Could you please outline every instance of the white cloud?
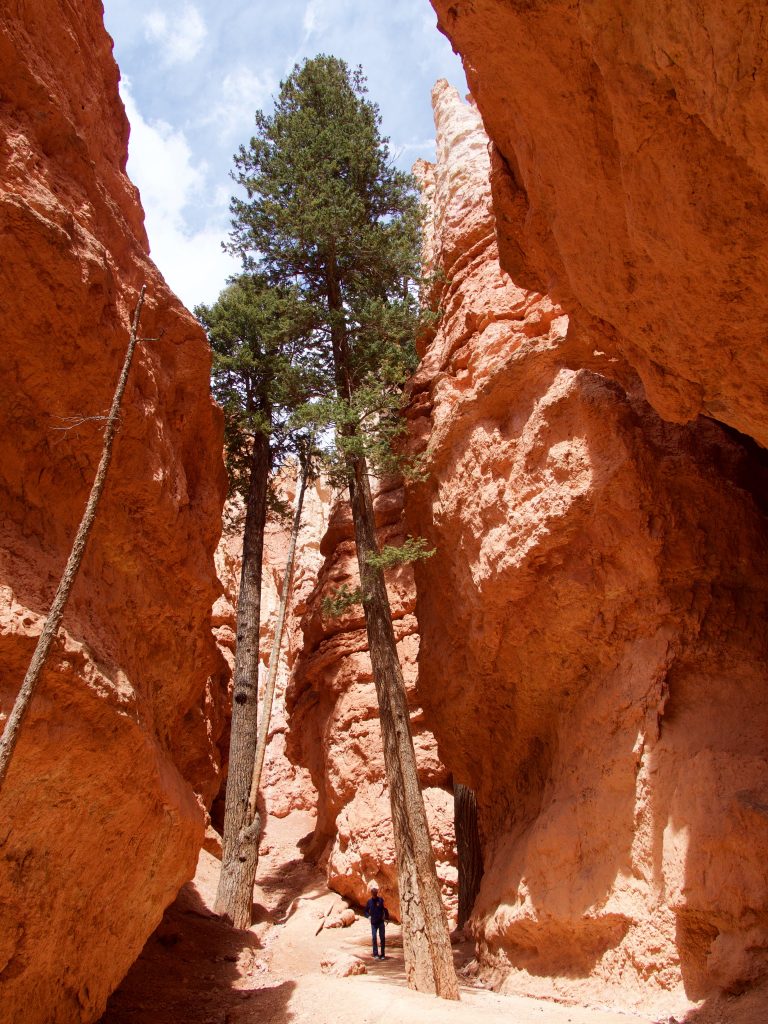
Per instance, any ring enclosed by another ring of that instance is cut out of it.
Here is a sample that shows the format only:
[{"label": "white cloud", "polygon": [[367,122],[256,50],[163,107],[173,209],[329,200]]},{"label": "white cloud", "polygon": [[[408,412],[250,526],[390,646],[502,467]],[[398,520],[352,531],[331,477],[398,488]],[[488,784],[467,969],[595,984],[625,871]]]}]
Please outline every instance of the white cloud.
[{"label": "white cloud", "polygon": [[[228,196],[221,189],[208,185],[205,162],[194,164],[185,134],[162,121],[148,122],[142,117],[131,94],[129,81],[123,79],[121,93],[131,125],[128,173],[140,190],[152,257],[171,287],[189,308],[198,303],[214,301],[229,276],[239,269],[237,261],[221,251],[221,243],[228,231]],[[188,219],[190,210],[206,207],[209,215],[202,227],[192,228]]]},{"label": "white cloud", "polygon": [[205,164],[194,166],[191,161],[191,151],[183,131],[174,129],[164,121],[147,122],[140,113],[133,98],[129,80],[121,82],[121,93],[131,125],[129,153],[129,164],[132,177],[140,186],[145,204],[164,208],[167,217],[175,220],[179,218],[184,207],[204,187]]},{"label": "white cloud", "polygon": [[321,18],[322,0],[309,0],[305,9],[302,21],[302,26],[305,38],[306,38],[319,31],[322,31],[325,26],[322,22]]},{"label": "white cloud", "polygon": [[151,234],[152,256],[169,285],[190,311],[199,303],[210,304],[215,301],[229,278],[240,271],[239,262],[221,250],[221,243],[226,234],[226,225],[210,227],[187,235],[171,229],[166,231],[162,224]]},{"label": "white cloud", "polygon": [[349,0],[308,0],[302,19],[302,26],[305,43],[312,35],[321,35],[327,33],[332,27],[349,23],[350,20],[346,11],[349,6]]},{"label": "white cloud", "polygon": [[167,65],[190,62],[199,53],[207,34],[206,25],[198,9],[191,2],[177,9],[177,13],[170,17],[164,12],[154,8],[144,19],[144,29],[146,38],[160,45],[164,50],[164,60]]},{"label": "white cloud", "polygon": [[407,154],[414,153],[416,158],[425,154],[430,154],[434,159],[435,146],[436,144],[434,136],[417,141],[401,143],[392,148],[392,158],[395,163],[403,156]]},{"label": "white cloud", "polygon": [[202,124],[215,126],[222,141],[230,141],[234,136],[239,141],[246,141],[253,131],[253,117],[256,110],[265,107],[273,94],[277,91],[278,82],[269,70],[259,74],[246,67],[239,67],[225,76],[221,83],[219,96],[210,113],[203,120]]},{"label": "white cloud", "polygon": [[168,27],[167,18],[165,14],[158,10],[154,10],[145,16],[145,33],[148,38],[154,40],[162,40],[168,35]]}]

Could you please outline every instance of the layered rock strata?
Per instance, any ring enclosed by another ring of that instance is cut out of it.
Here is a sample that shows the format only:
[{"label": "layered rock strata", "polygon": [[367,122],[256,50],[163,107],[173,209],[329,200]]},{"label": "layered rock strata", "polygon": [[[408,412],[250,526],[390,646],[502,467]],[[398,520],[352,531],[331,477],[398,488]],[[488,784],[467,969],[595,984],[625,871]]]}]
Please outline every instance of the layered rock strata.
[{"label": "layered rock strata", "polygon": [[98,2],[25,1],[4,6],[0,19],[0,375],[4,383],[0,408],[0,707],[5,719],[23,677],[69,552],[99,461],[103,425],[126,349],[130,316],[142,283],[149,287],[140,334],[157,340],[141,342],[129,378],[109,478],[84,561],[0,798],[0,983],[3,1021],[46,1024],[94,1020],[183,882],[193,874],[204,827],[203,799],[211,799],[220,785],[214,712],[226,668],[212,638],[210,608],[219,591],[213,565],[224,487],[221,416],[208,397],[209,351],[202,331],[165,284],[150,259],[138,194],[126,176],[128,125],[118,94],[118,74]]},{"label": "layered rock strata", "polygon": [[462,57],[470,86],[495,148],[493,183],[502,265],[520,285],[549,292],[600,348],[622,354],[640,374],[649,401],[664,418],[682,423],[704,413],[768,445],[768,356],[765,344],[768,304],[763,283],[768,273],[768,78],[766,71],[768,28],[762,4],[655,0],[596,0],[587,4],[560,0],[432,0],[441,27]]},{"label": "layered rock strata", "polygon": [[710,420],[675,426],[658,418],[629,370],[604,354],[591,348],[548,296],[519,288],[499,265],[489,179],[492,172],[479,116],[444,82],[434,91],[439,162],[420,169],[433,204],[430,257],[440,273],[434,299],[444,312],[435,336],[426,340],[412,403],[412,443],[426,453],[428,477],[406,494],[408,531],[426,537],[437,554],[417,566],[418,692],[445,765],[477,794],[485,873],[472,920],[481,974],[497,988],[674,1013],[698,1000],[746,989],[764,976],[768,962],[768,886],[762,866],[768,853],[768,752],[766,528],[768,466],[758,451]]},{"label": "layered rock strata", "polygon": [[[358,904],[366,903],[369,885],[376,881],[394,918],[399,918],[396,871],[389,796],[386,782],[377,703],[362,607],[355,606],[336,618],[323,611],[323,600],[347,585],[352,591],[360,584],[349,503],[336,501],[320,550],[325,557],[315,588],[307,600],[303,624],[303,647],[295,663],[287,698],[289,714],[288,753],[293,761],[306,766],[318,791],[317,826],[306,853],[325,863],[329,887]],[[453,826],[453,803],[449,773],[437,756],[435,740],[426,725],[415,691],[419,639],[414,611],[415,593],[412,569],[403,566],[386,574],[399,660],[406,684],[418,767],[445,905],[450,918],[455,921],[457,872]],[[403,488],[396,479],[381,484],[373,499],[380,545],[403,542]]]}]

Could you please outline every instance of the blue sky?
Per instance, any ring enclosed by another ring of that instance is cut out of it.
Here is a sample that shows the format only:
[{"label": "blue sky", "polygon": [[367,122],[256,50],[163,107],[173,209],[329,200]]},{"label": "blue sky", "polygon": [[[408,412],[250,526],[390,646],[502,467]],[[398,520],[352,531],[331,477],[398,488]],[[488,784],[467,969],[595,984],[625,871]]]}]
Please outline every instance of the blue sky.
[{"label": "blue sky", "polygon": [[370,96],[381,108],[384,129],[398,166],[408,169],[417,157],[434,158],[430,89],[438,78],[445,77],[464,92],[467,86],[460,63],[436,27],[436,19],[428,0],[161,0],[104,0],[106,26],[115,41],[115,55],[122,74],[121,92],[131,124],[128,172],[141,191],[152,255],[170,285],[190,308],[197,302],[212,302],[238,265],[220,249],[229,229],[228,201],[235,186],[229,176],[234,151],[252,135],[254,110],[271,106],[271,98],[295,63],[321,52],[336,54],[351,64],[361,64],[368,78]]}]

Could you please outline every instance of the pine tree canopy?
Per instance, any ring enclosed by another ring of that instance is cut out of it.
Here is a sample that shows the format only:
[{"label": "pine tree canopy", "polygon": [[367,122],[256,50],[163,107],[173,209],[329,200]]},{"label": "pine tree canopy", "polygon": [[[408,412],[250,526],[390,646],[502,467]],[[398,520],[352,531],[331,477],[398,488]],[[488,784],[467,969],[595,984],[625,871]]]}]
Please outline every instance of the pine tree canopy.
[{"label": "pine tree canopy", "polygon": [[414,337],[420,320],[416,284],[419,272],[420,203],[413,179],[391,166],[387,140],[381,136],[379,108],[368,100],[364,75],[335,57],[321,55],[296,67],[281,87],[272,115],[256,114],[256,135],[235,155],[236,179],[245,189],[247,199],[232,199],[233,229],[228,249],[241,256],[245,269],[284,289],[290,287],[306,317],[315,324],[314,342],[322,345],[336,372],[328,381],[325,402],[314,403],[311,414],[335,424],[340,445],[362,450],[376,463],[389,450],[405,379],[415,366]]},{"label": "pine tree canopy", "polygon": [[321,393],[329,372],[322,349],[314,342],[315,326],[311,308],[301,301],[296,289],[270,285],[262,274],[242,274],[227,286],[213,305],[195,307],[195,314],[206,329],[213,350],[212,393],[225,412],[225,446],[232,488],[242,493],[247,490],[253,437],[258,434],[269,437],[272,462],[280,461],[295,450],[299,440],[292,429],[291,416],[314,394]]}]

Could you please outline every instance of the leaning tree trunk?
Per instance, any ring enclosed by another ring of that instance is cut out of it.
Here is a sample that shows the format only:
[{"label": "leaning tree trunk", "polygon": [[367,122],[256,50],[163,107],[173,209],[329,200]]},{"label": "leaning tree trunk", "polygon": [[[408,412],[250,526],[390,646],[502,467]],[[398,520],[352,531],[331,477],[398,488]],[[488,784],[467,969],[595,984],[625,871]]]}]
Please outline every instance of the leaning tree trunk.
[{"label": "leaning tree trunk", "polygon": [[476,796],[473,790],[459,783],[454,783],[454,812],[455,830],[458,861],[458,926],[462,928],[471,915],[475,900],[479,891],[483,868],[478,822]]},{"label": "leaning tree trunk", "polygon": [[128,345],[122,369],[114,395],[105,430],[101,458],[87,504],[62,577],[26,674],[0,739],[0,790],[4,783],[21,728],[39,681],[49,651],[60,624],[69,595],[78,573],[89,536],[95,521],[98,504],[104,487],[112,455],[113,441],[119,425],[119,412],[138,338],[138,327],[147,285],[142,285],[133,318]]},{"label": "leaning tree trunk", "polygon": [[258,846],[251,841],[252,823],[248,816],[249,796],[257,741],[260,604],[264,531],[266,518],[269,468],[269,439],[259,433],[254,439],[243,541],[243,557],[237,611],[236,644],[229,758],[226,792],[222,863],[215,905],[215,911],[240,929],[250,928]]},{"label": "leaning tree trunk", "polygon": [[433,993],[447,999],[458,999],[459,995],[448,930],[418,775],[405,687],[397,653],[388,597],[382,570],[368,564],[367,555],[378,553],[375,531],[375,521],[366,464],[362,456],[351,459],[349,483],[369,647],[380,712],[380,723],[391,806],[403,931],[404,959],[408,986],[419,991]]},{"label": "leaning tree trunk", "polygon": [[254,823],[250,829],[251,839],[256,851],[255,857],[258,864],[258,847],[261,831],[261,819],[256,808],[266,750],[280,654],[288,600],[291,587],[298,535],[300,528],[303,503],[309,475],[309,464],[301,469],[300,487],[297,496],[288,554],[285,569],[266,685],[263,694],[256,752],[254,762],[248,808],[248,821]]}]

